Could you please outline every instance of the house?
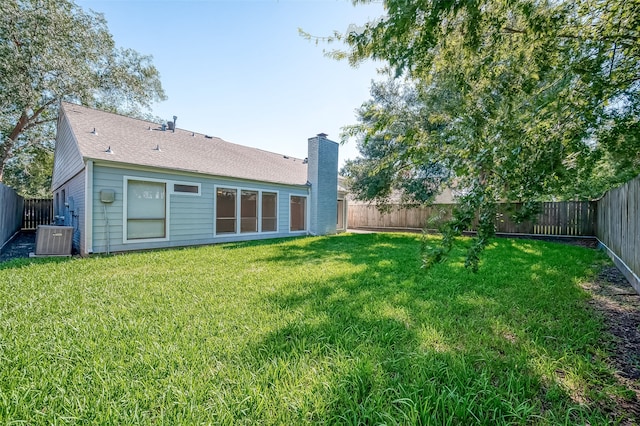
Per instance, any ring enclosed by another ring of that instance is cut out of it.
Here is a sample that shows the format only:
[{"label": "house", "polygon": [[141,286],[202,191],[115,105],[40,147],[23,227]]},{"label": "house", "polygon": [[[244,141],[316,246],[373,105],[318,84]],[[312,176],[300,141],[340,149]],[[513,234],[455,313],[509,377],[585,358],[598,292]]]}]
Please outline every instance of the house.
[{"label": "house", "polygon": [[81,255],[97,253],[205,244],[291,236],[333,234],[337,229],[337,221],[342,217],[342,227],[346,227],[346,206],[343,192],[340,206],[342,214],[338,213],[338,145],[323,134],[308,139],[308,159],[300,159],[231,143],[219,138],[175,128],[175,121],[159,126],[154,123],[62,102],[59,114],[52,185],[56,223],[74,227],[73,245]]},{"label": "house", "polygon": [[348,189],[345,177],[339,176],[338,177],[337,207],[337,223],[336,228],[337,232],[347,232],[347,221],[349,189]]}]

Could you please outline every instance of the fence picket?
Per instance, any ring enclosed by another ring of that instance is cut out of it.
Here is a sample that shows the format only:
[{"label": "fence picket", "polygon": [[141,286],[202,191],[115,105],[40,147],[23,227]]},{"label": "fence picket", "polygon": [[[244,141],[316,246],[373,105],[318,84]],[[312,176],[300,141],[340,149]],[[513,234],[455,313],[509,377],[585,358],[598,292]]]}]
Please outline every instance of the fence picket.
[{"label": "fence picket", "polygon": [[22,227],[23,230],[35,230],[38,225],[47,225],[53,222],[53,199],[24,199],[24,207]]},{"label": "fence picket", "polygon": [[[495,224],[497,233],[520,233],[542,235],[593,236],[595,217],[596,202],[579,202],[542,203],[540,212],[533,221],[526,221],[522,223],[515,223],[510,217],[509,212],[518,210],[523,207],[519,204],[499,204]],[[348,223],[351,228],[398,228],[419,229],[426,226],[433,230],[436,226],[428,222],[435,214],[446,220],[451,217],[453,205],[438,205],[404,208],[399,205],[393,205],[389,213],[381,213],[374,205],[350,204],[348,210]],[[475,218],[469,231],[476,231],[478,222]]]},{"label": "fence picket", "polygon": [[[609,191],[598,201],[597,214],[597,225],[596,234],[599,240],[607,246],[629,269],[634,275],[625,273],[628,279],[640,293],[640,282],[637,278],[640,272],[640,175],[634,179],[619,187]],[[625,272],[624,267],[616,260],[619,267]]]}]

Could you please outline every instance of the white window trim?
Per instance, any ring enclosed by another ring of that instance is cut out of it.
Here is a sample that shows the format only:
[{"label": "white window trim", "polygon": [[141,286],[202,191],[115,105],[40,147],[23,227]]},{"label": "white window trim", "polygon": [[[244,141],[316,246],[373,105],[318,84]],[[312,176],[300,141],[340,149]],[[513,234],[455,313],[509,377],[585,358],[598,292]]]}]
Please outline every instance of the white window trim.
[{"label": "white window trim", "polygon": [[[258,234],[274,234],[278,232],[279,228],[279,204],[280,196],[279,191],[275,190],[260,190],[259,199],[258,211],[259,215],[258,220]],[[274,231],[262,231],[262,219],[263,221],[262,212],[262,198],[264,192],[268,193],[272,193],[276,194],[276,201],[275,205],[276,209],[275,215],[276,225]]]},{"label": "white window trim", "polygon": [[[279,190],[265,189],[261,189],[242,186],[232,185],[218,184],[214,185],[213,208],[213,238],[222,238],[230,236],[252,236],[274,234],[279,233],[279,206],[280,194]],[[230,189],[236,191],[236,225],[235,232],[231,233],[224,233],[218,234],[216,228],[217,214],[217,192],[218,188]],[[258,192],[257,210],[258,232],[240,232],[241,222],[241,191],[251,191]],[[262,231],[262,192],[272,193],[276,193],[276,231]]]},{"label": "white window trim", "polygon": [[[170,180],[171,181],[167,181],[170,186],[170,191],[167,192],[171,194],[169,195],[188,196],[201,196],[202,190],[201,183]],[[193,186],[197,186],[198,190],[198,193],[185,192],[175,191],[173,186],[178,185]]]},{"label": "white window trim", "polygon": [[[310,220],[309,207],[310,209],[309,202],[310,197],[306,194],[291,194],[290,192],[289,197],[288,209],[289,211],[288,230],[290,234],[302,235],[309,233]],[[305,229],[301,230],[291,231],[291,197],[298,197],[305,198]]]},{"label": "white window trim", "polygon": [[[213,198],[213,237],[223,237],[228,236],[235,235],[239,234],[239,223],[238,214],[240,206],[239,201],[240,196],[239,195],[240,188],[232,185],[214,185]],[[220,188],[234,190],[236,191],[236,205],[235,212],[236,216],[235,233],[227,232],[219,234],[217,232],[217,190]]]},{"label": "white window trim", "polygon": [[[123,183],[123,244],[131,244],[170,241],[170,192],[168,188],[172,181],[160,179],[136,176],[123,176]],[[161,238],[129,239],[127,238],[128,232],[128,222],[127,218],[128,204],[128,181],[136,181],[160,183],[165,183],[165,237]]]}]

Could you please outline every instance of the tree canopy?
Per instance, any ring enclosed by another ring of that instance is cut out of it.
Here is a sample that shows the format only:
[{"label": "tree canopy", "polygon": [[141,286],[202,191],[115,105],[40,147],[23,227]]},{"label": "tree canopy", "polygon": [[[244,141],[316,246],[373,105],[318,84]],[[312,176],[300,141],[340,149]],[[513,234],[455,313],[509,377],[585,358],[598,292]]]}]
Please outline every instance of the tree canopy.
[{"label": "tree canopy", "polygon": [[165,99],[158,72],[151,62],[151,58],[133,50],[116,47],[103,14],[85,11],[70,0],[3,0],[0,16],[0,183],[5,179],[5,171],[12,171],[10,179],[22,184],[25,192],[33,183],[23,182],[35,173],[39,176],[36,180],[42,180],[42,164],[51,161],[58,103],[62,99],[98,108],[130,114],[140,114],[154,102]]},{"label": "tree canopy", "polygon": [[409,197],[423,202],[426,187],[443,184],[433,177],[448,177],[446,184],[458,190],[459,198],[453,219],[443,226],[443,245],[427,249],[425,265],[441,260],[450,249],[455,235],[459,235],[476,217],[480,220],[478,236],[468,253],[467,265],[476,270],[480,252],[493,235],[497,202],[514,201],[525,203],[525,211],[533,211],[534,201],[592,197],[611,186],[640,172],[640,40],[640,1],[632,0],[533,1],[529,0],[475,0],[464,2],[385,0],[386,15],[346,34],[335,34],[349,46],[348,51],[332,51],[333,57],[346,58],[354,65],[370,57],[387,63],[392,73],[391,81],[374,84],[371,99],[358,110],[359,123],[346,128],[345,137],[357,136],[363,158],[347,163],[345,168],[360,199],[386,199],[389,188],[403,186]]}]

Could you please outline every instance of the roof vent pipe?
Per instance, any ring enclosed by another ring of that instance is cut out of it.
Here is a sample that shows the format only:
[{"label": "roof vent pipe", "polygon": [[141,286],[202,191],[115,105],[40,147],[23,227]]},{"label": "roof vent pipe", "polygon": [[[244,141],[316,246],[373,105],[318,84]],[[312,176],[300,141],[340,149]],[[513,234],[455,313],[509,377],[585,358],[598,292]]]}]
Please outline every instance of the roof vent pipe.
[{"label": "roof vent pipe", "polygon": [[173,118],[173,127],[172,129],[175,134],[176,124],[177,116],[174,115]]}]

